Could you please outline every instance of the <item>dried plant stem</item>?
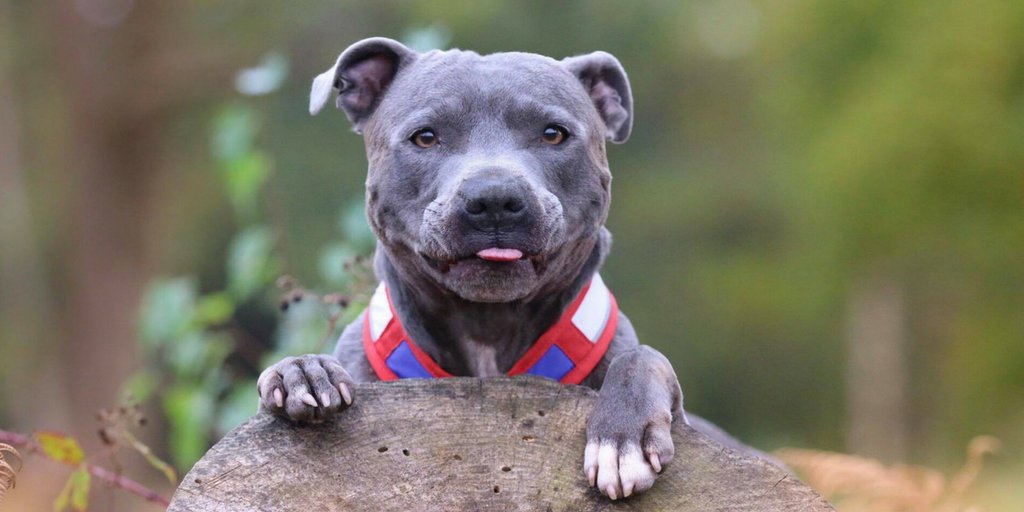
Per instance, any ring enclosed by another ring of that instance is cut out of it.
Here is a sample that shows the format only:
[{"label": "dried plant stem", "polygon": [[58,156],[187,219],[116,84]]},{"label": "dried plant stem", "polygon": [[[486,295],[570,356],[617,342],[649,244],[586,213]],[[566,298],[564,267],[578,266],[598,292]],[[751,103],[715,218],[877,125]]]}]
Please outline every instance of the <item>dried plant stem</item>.
[{"label": "dried plant stem", "polygon": [[[158,493],[148,488],[140,483],[99,466],[87,463],[82,463],[90,474],[112,486],[137,495],[150,502],[157,503],[165,507],[169,506],[169,500]],[[42,452],[41,448],[35,440],[30,437],[11,432],[0,430],[0,443],[5,443],[15,446],[22,446],[29,451]]]},{"label": "dried plant stem", "polygon": [[2,503],[7,491],[14,488],[16,483],[16,473],[18,470],[14,469],[7,461],[4,454],[6,453],[11,455],[11,457],[18,461],[19,471],[22,463],[20,454],[13,446],[4,443],[0,443],[0,503]]}]

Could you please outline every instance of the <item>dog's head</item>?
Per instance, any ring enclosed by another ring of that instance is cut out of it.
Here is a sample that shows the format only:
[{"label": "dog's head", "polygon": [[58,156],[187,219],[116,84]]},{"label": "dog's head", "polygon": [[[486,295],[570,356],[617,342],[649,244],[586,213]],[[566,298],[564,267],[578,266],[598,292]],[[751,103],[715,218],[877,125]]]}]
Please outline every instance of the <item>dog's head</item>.
[{"label": "dog's head", "polygon": [[609,209],[611,178],[605,152],[605,141],[624,142],[631,133],[632,101],[626,74],[615,57],[603,52],[557,60],[535,54],[503,53],[484,56],[457,50],[418,53],[391,39],[373,38],[357,42],[342,53],[334,66],[314,79],[309,110],[314,115],[333,97],[365,141],[369,165],[366,187],[368,216],[372,227],[400,273],[425,276],[464,299],[479,302],[505,302],[523,299],[578,273],[598,239]]}]

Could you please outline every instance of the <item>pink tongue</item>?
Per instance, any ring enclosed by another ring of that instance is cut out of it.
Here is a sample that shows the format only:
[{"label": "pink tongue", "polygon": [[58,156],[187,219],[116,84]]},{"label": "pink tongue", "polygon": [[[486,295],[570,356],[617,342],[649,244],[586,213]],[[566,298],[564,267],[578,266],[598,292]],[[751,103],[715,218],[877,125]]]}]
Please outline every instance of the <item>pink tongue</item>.
[{"label": "pink tongue", "polygon": [[479,251],[476,255],[483,260],[501,262],[506,262],[515,261],[521,259],[523,255],[521,251],[509,248],[490,248]]}]

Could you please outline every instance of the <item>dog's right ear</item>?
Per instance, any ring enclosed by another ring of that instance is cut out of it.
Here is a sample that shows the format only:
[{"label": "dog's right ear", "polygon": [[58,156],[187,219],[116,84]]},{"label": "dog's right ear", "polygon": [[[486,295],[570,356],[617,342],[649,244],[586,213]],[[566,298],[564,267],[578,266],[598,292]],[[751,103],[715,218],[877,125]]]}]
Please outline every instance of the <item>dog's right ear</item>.
[{"label": "dog's right ear", "polygon": [[387,88],[401,68],[415,58],[416,53],[400,43],[391,39],[378,37],[362,40],[352,45],[341,54],[333,67],[313,79],[309,109],[311,115],[317,115],[333,94],[337,93],[336,106],[345,111],[356,132],[361,134],[364,123],[373,112]]}]

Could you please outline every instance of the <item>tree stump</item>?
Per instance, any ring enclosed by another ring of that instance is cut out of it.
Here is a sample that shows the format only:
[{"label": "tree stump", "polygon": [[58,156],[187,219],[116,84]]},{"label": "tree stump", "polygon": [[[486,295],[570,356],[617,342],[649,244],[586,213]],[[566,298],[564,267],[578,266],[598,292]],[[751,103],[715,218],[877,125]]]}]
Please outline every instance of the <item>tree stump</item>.
[{"label": "tree stump", "polygon": [[787,473],[769,463],[725,448],[685,425],[675,426],[676,460],[666,466],[651,491],[614,502],[589,487],[582,470],[586,420],[597,394],[585,387],[564,385],[537,377],[414,380],[358,385],[353,407],[331,420],[318,425],[297,425],[261,413],[223,438],[191,469],[173,497],[169,511],[324,511],[517,510],[826,511],[833,510],[819,495]]}]

